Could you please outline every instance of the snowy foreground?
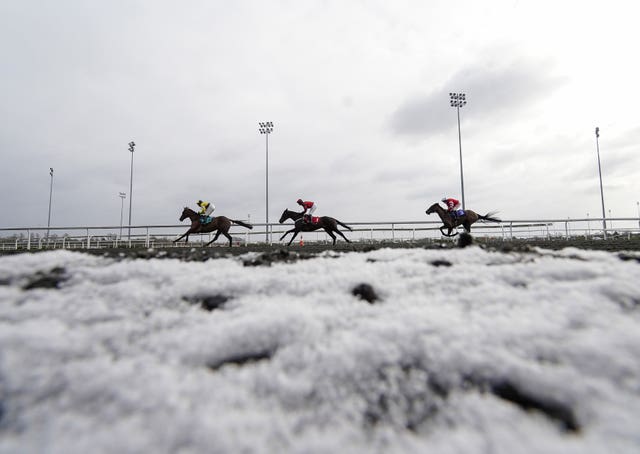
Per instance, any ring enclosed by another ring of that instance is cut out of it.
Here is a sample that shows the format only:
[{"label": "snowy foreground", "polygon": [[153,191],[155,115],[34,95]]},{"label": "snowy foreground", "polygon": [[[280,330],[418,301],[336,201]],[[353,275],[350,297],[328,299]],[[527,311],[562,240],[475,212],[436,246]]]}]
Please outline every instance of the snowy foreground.
[{"label": "snowy foreground", "polygon": [[[610,253],[575,250],[500,253],[472,247],[452,250],[386,249],[364,253],[328,254],[306,260],[262,266],[244,266],[247,256],[193,263],[174,260],[117,260],[63,251],[0,257],[0,453],[286,453],[640,453],[640,263]],[[371,303],[353,294],[354,287],[369,283],[380,299]]]}]

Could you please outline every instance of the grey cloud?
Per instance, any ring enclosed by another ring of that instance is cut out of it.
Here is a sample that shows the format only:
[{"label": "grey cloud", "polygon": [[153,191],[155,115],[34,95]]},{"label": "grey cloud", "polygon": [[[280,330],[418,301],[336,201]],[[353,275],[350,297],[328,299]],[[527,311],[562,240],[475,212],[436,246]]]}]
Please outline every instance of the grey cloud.
[{"label": "grey cloud", "polygon": [[550,65],[544,62],[533,63],[517,61],[505,66],[477,65],[465,68],[457,73],[440,87],[426,95],[413,97],[401,105],[390,117],[390,128],[394,134],[409,136],[425,136],[447,130],[455,126],[455,122],[451,120],[451,109],[449,103],[449,92],[465,92],[469,103],[465,108],[465,120],[481,117],[485,118],[507,110],[512,111],[555,90],[564,83],[564,79],[552,76],[544,68]]}]

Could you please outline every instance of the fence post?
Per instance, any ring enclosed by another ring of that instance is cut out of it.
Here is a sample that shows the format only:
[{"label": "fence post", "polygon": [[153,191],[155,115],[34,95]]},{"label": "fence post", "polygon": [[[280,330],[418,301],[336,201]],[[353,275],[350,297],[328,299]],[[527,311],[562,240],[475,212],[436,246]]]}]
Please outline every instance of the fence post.
[{"label": "fence post", "polygon": [[27,246],[27,250],[30,250],[31,246],[31,231],[32,230],[28,229],[28,235]]},{"label": "fence post", "polygon": [[147,227],[146,230],[146,247],[149,248],[150,242],[149,227]]},{"label": "fence post", "polygon": [[86,230],[87,234],[87,238],[86,249],[90,249],[90,235],[88,227]]},{"label": "fence post", "polygon": [[569,239],[568,228],[568,221],[565,221],[565,238],[568,239]]},{"label": "fence post", "polygon": [[391,224],[392,238],[392,242],[395,242],[395,236],[394,223]]}]

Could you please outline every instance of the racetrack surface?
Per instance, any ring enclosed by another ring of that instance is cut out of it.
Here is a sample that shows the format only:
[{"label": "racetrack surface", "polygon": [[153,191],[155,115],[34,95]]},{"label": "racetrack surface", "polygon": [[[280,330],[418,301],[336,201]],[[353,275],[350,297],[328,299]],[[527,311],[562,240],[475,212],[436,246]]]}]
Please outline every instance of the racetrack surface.
[{"label": "racetrack surface", "polygon": [[[418,248],[429,249],[451,249],[473,244],[489,250],[504,251],[527,251],[538,247],[545,249],[558,250],[570,247],[588,250],[600,250],[612,252],[640,251],[640,235],[624,236],[611,236],[606,240],[595,238],[573,237],[568,239],[560,237],[553,237],[549,239],[520,239],[508,240],[485,238],[477,238],[464,234],[452,239],[407,241],[349,242],[340,241],[336,244],[307,242],[302,247],[298,242],[287,247],[286,242],[269,245],[262,243],[254,243],[247,245],[235,245],[229,249],[223,242],[206,247],[196,242],[166,247],[146,248],[122,248],[76,249],[76,251],[117,259],[132,258],[148,259],[153,258],[168,258],[189,261],[202,261],[251,253],[263,254],[275,260],[294,256],[305,258],[329,251],[338,252],[366,252],[385,248],[402,249]],[[47,249],[33,249],[29,251],[0,250],[0,255],[11,255],[27,252],[34,253],[43,252]]]}]

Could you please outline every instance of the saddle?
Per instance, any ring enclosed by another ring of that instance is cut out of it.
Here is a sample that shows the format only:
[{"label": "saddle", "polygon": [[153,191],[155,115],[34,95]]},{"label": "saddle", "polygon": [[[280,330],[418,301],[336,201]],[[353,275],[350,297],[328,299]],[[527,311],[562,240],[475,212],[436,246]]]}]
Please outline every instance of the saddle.
[{"label": "saddle", "polygon": [[452,218],[455,219],[461,217],[465,215],[465,211],[461,209],[459,209],[454,211],[453,211],[450,213]]},{"label": "saddle", "polygon": [[212,222],[215,219],[212,217],[204,215],[200,215],[200,219],[199,220],[201,225],[205,225]]},{"label": "saddle", "polygon": [[314,216],[309,216],[305,215],[303,218],[303,222],[306,224],[318,224],[319,222],[320,217]]}]

